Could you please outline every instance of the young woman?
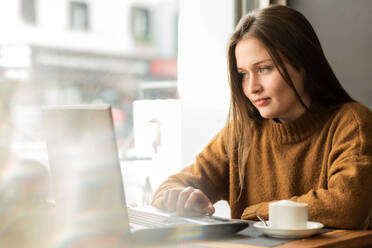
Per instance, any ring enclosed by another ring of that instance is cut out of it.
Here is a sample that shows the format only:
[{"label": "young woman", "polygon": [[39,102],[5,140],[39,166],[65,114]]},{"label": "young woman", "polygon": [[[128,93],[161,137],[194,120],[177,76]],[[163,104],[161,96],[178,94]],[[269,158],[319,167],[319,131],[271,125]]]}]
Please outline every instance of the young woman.
[{"label": "young woman", "polygon": [[320,222],[329,227],[366,229],[372,227],[372,202],[371,198],[372,180],[372,113],[368,108],[356,102],[346,93],[333,72],[325,57],[318,39],[312,27],[302,14],[292,9],[282,6],[272,6],[264,9],[255,11],[242,18],[231,38],[228,47],[228,60],[231,101],[229,117],[226,125],[197,157],[195,163],[167,179],[156,192],[152,204],[158,207],[183,214],[187,212],[197,212],[205,214],[213,214],[214,208],[212,204],[219,200],[227,200],[231,207],[231,218],[256,219],[256,214],[268,219],[268,203],[284,199],[308,203],[309,209],[309,220]]}]

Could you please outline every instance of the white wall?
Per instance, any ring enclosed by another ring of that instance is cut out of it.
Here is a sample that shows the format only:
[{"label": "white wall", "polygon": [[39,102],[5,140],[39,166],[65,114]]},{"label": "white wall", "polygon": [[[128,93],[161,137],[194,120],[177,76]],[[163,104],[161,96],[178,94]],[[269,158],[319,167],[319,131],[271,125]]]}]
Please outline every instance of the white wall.
[{"label": "white wall", "polygon": [[175,47],[176,44],[175,39],[177,38],[177,34],[175,34],[177,24],[176,20],[178,12],[178,0],[170,0],[174,2],[171,5],[169,1],[163,1],[162,3],[158,3],[154,8],[156,8],[156,11],[154,11],[153,16],[155,22],[160,28],[152,29],[157,49],[157,53],[165,57],[174,57],[176,48]]},{"label": "white wall", "polygon": [[129,33],[130,21],[128,9],[129,5],[125,4],[117,0],[108,0],[104,1],[96,0],[84,0],[88,4],[89,12],[89,31],[78,31],[70,30],[69,25],[69,0],[40,0],[37,5],[38,9],[37,15],[37,25],[34,27],[27,26],[23,27],[30,34],[27,41],[31,43],[45,46],[60,47],[81,50],[95,51],[97,52],[102,51],[116,53],[125,53],[130,51],[132,47],[132,41]]},{"label": "white wall", "polygon": [[188,165],[194,161],[195,157],[211,139],[225,124],[229,105],[229,91],[227,75],[226,48],[229,37],[233,30],[234,10],[233,1],[227,0],[180,0],[179,38],[178,77],[178,81],[182,110],[182,166]]},{"label": "white wall", "polygon": [[[151,56],[158,55],[166,57],[172,55],[168,51],[174,51],[168,47],[173,46],[173,42],[175,37],[173,30],[174,15],[177,11],[177,0],[130,0],[126,1],[118,0],[84,0],[89,6],[90,18],[89,22],[90,28],[87,32],[70,30],[69,25],[69,6],[70,0],[38,0],[36,6],[36,25],[30,25],[22,21],[20,13],[20,1],[10,0],[0,0],[0,25],[2,37],[0,39],[0,44],[14,44],[14,43],[39,45],[49,47],[76,49],[80,51],[90,51],[110,53],[117,55],[131,55],[134,53],[145,56]],[[130,28],[131,14],[130,10],[133,5],[141,5],[149,8],[155,18],[151,24],[156,32],[154,39],[154,44],[137,47],[137,44],[133,41]],[[167,32],[162,32],[162,30],[167,30]]]},{"label": "white wall", "polygon": [[371,82],[372,76],[372,34],[371,29],[372,17],[371,13],[372,7],[372,1],[368,0],[351,1],[345,0],[326,0],[328,1],[316,0],[311,1],[303,0],[287,0],[289,6],[301,12],[310,22],[316,31],[328,60],[340,82],[355,100],[359,101],[372,109],[372,86]]},{"label": "white wall", "polygon": [[9,43],[15,39],[13,38],[18,36],[19,32],[17,29],[18,25],[18,19],[16,15],[13,13],[19,13],[19,1],[6,1],[2,0],[1,2],[0,0],[0,29],[1,31],[0,44],[5,44]]}]

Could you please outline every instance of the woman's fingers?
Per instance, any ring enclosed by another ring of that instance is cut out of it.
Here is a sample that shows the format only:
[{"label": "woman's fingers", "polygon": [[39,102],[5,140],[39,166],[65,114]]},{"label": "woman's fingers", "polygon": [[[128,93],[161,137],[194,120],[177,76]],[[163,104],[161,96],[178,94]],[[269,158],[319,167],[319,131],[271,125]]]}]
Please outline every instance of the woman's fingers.
[{"label": "woman's fingers", "polygon": [[167,195],[167,202],[168,212],[174,212],[176,209],[177,204],[178,196],[181,190],[179,189],[172,189],[171,191],[170,189]]},{"label": "woman's fingers", "polygon": [[160,209],[166,209],[163,202],[163,198],[161,197],[157,197],[159,198],[153,199],[153,202],[152,200],[151,205],[156,207]]},{"label": "woman's fingers", "polygon": [[204,210],[206,214],[207,215],[211,216],[212,215],[215,213],[215,208],[211,202]]},{"label": "woman's fingers", "polygon": [[186,188],[180,192],[178,198],[177,202],[176,211],[177,215],[184,215],[185,205],[185,204],[189,197],[195,189],[191,187],[188,187]]},{"label": "woman's fingers", "polygon": [[212,215],[215,211],[214,207],[208,198],[201,190],[190,187],[185,188],[177,188],[169,189],[163,192],[162,197],[161,197],[153,202],[153,206],[154,205],[158,207],[161,206],[161,208],[169,211],[170,212],[175,212],[179,215],[200,214]]},{"label": "woman's fingers", "polygon": [[213,214],[215,210],[214,207],[206,195],[200,190],[196,189],[190,194],[188,199],[185,203],[185,208],[192,210],[196,212],[204,214],[211,215]]}]

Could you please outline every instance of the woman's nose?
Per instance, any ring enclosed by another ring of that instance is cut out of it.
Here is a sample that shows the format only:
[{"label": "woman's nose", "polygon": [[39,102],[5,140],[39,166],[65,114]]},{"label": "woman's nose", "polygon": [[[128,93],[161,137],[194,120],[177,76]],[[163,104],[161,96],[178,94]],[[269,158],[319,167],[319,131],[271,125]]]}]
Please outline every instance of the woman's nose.
[{"label": "woman's nose", "polygon": [[254,76],[251,76],[248,81],[248,92],[251,94],[256,94],[260,92],[261,90],[262,92],[262,86],[260,82],[258,77]]}]

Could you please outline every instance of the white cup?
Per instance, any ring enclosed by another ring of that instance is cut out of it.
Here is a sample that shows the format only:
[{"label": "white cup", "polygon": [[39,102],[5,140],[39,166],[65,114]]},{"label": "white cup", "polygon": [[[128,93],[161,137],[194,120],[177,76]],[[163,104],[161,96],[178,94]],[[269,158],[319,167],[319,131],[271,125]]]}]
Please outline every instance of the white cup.
[{"label": "white cup", "polygon": [[282,200],[275,202],[269,204],[269,216],[270,228],[281,229],[306,229],[307,225],[308,217],[308,203],[302,203],[286,200]]}]

